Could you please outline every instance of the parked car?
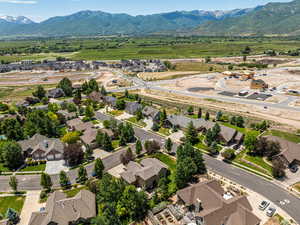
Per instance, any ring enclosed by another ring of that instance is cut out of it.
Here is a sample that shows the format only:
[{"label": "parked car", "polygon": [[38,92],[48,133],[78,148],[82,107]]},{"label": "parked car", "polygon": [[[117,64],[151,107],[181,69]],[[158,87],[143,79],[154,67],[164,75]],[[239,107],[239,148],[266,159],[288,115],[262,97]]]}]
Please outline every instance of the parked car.
[{"label": "parked car", "polygon": [[298,166],[294,165],[295,166],[290,167],[290,171],[293,173],[295,173],[299,170]]},{"label": "parked car", "polygon": [[261,202],[259,206],[259,209],[263,211],[270,205],[270,203],[264,200],[264,201]]},{"label": "parked car", "polygon": [[270,217],[271,217],[275,214],[276,210],[274,207],[269,207],[267,211],[266,210],[266,215]]}]

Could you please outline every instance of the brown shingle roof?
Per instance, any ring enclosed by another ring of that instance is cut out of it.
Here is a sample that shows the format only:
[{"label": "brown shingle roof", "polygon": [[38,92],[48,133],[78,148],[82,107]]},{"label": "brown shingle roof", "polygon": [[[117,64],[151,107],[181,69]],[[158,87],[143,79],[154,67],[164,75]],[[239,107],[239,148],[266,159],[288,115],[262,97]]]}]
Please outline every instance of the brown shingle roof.
[{"label": "brown shingle roof", "polygon": [[76,221],[81,218],[88,219],[86,218],[91,218],[96,216],[96,202],[94,194],[86,190],[82,190],[73,198],[66,199],[66,195],[61,192],[57,191],[52,194],[47,201],[46,206],[46,210],[43,212],[36,212],[32,214],[30,220],[29,225],[47,225],[51,222],[61,225],[68,225],[69,222]]},{"label": "brown shingle roof", "polygon": [[96,139],[97,133],[98,131],[95,129],[87,129],[81,137],[81,139],[84,143],[89,145],[93,143]]}]

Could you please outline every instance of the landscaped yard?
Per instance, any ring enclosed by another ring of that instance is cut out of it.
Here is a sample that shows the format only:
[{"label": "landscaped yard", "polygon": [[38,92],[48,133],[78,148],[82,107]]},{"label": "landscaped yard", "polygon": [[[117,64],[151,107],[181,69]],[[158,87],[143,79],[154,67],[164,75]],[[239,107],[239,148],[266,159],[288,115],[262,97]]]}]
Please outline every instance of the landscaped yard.
[{"label": "landscaped yard", "polygon": [[121,115],[125,112],[122,110],[114,110],[112,111],[111,111],[108,113],[116,117]]},{"label": "landscaped yard", "polygon": [[289,141],[293,142],[300,143],[300,136],[299,136],[295,134],[281,131],[277,130],[271,130],[267,132],[266,131],[265,135],[271,135],[275,136],[280,137]]},{"label": "landscaped yard", "polygon": [[161,127],[158,132],[159,133],[165,136],[169,136],[170,134],[170,129],[162,127]]},{"label": "landscaped yard", "polygon": [[40,165],[31,166],[27,166],[19,171],[22,171],[20,172],[35,171],[44,171],[46,167],[46,164],[38,164]]},{"label": "landscaped yard", "polygon": [[115,149],[121,146],[119,144],[120,142],[120,140],[113,140],[112,143],[113,148]]},{"label": "landscaped yard", "polygon": [[247,128],[244,128],[238,127],[229,123],[221,122],[222,125],[232,128],[236,130],[241,133],[246,134],[251,131],[252,132],[256,134],[257,137],[260,133],[261,132]]},{"label": "landscaped yard", "polygon": [[1,162],[0,164],[0,171],[3,172],[11,172],[9,168],[5,167],[4,166]]},{"label": "landscaped yard", "polygon": [[146,127],[147,124],[142,120],[137,121],[137,120],[136,116],[134,116],[130,118],[129,117],[128,121],[137,125],[138,126],[142,127]]},{"label": "landscaped yard", "polygon": [[25,199],[25,197],[23,196],[10,196],[8,197],[0,197],[0,214],[5,215],[8,208],[12,208],[16,210],[16,211],[20,213],[22,209]]},{"label": "landscaped yard", "polygon": [[71,198],[78,194],[81,190],[85,190],[89,189],[85,186],[82,187],[76,188],[74,188],[69,190],[65,190],[64,192],[67,196],[67,198]]},{"label": "landscaped yard", "polygon": [[244,159],[246,159],[248,161],[253,163],[262,168],[263,168],[269,172],[269,175],[273,174],[272,173],[272,166],[266,162],[265,162],[263,158],[258,156],[251,156],[247,154],[245,154]]}]

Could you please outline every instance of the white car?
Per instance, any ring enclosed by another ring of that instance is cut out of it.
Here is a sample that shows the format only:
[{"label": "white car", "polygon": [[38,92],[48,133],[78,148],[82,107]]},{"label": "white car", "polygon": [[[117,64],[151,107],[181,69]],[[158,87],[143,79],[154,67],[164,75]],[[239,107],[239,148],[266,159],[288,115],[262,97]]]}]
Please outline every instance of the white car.
[{"label": "white car", "polygon": [[274,207],[269,207],[267,211],[266,210],[266,215],[269,217],[271,217],[275,214],[276,210]]},{"label": "white car", "polygon": [[259,209],[263,211],[270,205],[270,203],[264,200],[264,201],[261,202],[259,206]]}]

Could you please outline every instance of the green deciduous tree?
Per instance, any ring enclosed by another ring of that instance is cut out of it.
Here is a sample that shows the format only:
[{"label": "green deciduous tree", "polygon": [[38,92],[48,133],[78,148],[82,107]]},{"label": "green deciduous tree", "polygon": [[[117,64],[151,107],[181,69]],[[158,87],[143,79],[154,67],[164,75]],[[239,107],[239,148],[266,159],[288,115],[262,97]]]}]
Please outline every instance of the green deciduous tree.
[{"label": "green deciduous tree", "polygon": [[68,189],[71,185],[70,181],[66,173],[67,172],[61,171],[59,175],[59,180],[60,186],[64,189]]},{"label": "green deciduous tree", "polygon": [[46,173],[42,173],[41,175],[41,179],[40,184],[43,188],[49,191],[49,189],[50,191],[53,184],[50,176],[50,175]]},{"label": "green deciduous tree", "polygon": [[65,78],[62,79],[59,83],[57,87],[57,88],[61,88],[64,92],[66,96],[72,96],[73,92],[73,89],[71,80],[65,77]]},{"label": "green deciduous tree", "polygon": [[136,155],[140,155],[143,149],[142,144],[140,140],[137,140],[135,148],[136,148]]},{"label": "green deciduous tree", "polygon": [[21,147],[20,146],[17,142],[11,141],[4,141],[0,143],[0,152],[2,160],[3,160],[4,166],[9,168],[13,170],[18,169],[24,163],[24,159]]},{"label": "green deciduous tree", "polygon": [[165,143],[165,146],[164,146],[167,151],[170,152],[171,152],[173,145],[173,143],[171,139],[169,138],[168,138]]},{"label": "green deciduous tree", "polygon": [[103,175],[104,169],[105,168],[101,159],[99,158],[97,158],[95,162],[94,170],[95,174],[95,176],[99,179],[101,179]]},{"label": "green deciduous tree", "polygon": [[88,177],[87,172],[84,166],[81,165],[78,170],[78,174],[77,181],[82,184],[83,184],[87,181]]},{"label": "green deciduous tree", "polygon": [[44,88],[42,87],[44,86],[39,85],[36,90],[37,91],[35,91],[31,94],[35,97],[39,98],[40,100],[44,98],[45,96],[46,98],[46,92]]},{"label": "green deciduous tree", "polygon": [[14,192],[17,192],[18,188],[18,181],[16,177],[17,176],[11,176],[9,181],[9,185]]}]

